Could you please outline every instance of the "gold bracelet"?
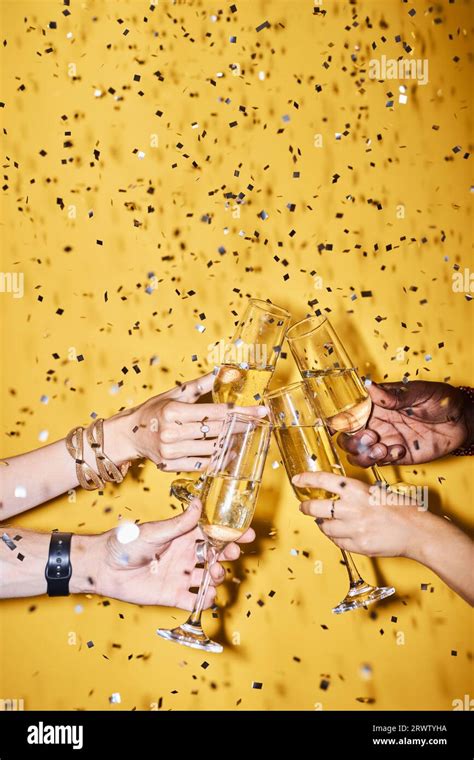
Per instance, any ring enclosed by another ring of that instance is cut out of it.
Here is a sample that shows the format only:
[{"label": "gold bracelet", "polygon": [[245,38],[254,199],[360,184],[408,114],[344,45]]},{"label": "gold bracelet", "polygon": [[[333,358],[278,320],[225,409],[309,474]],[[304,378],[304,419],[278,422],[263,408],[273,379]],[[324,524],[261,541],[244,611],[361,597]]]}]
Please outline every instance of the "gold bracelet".
[{"label": "gold bracelet", "polygon": [[103,418],[97,418],[89,427],[86,431],[87,439],[96,457],[96,463],[99,474],[103,481],[113,482],[118,484],[122,482],[131,462],[125,462],[119,467],[104,453],[104,422]]},{"label": "gold bracelet", "polygon": [[78,426],[70,431],[66,438],[66,446],[67,450],[74,460],[76,465],[76,473],[80,486],[86,490],[93,490],[104,487],[104,483],[97,473],[84,461],[83,454],[83,439],[84,427]]}]

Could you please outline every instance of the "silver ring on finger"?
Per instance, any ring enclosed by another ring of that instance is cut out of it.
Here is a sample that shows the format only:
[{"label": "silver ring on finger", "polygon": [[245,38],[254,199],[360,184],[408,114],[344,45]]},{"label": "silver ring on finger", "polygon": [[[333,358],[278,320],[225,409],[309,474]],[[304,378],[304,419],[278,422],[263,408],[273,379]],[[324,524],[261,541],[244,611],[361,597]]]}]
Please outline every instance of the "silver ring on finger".
[{"label": "silver ring on finger", "polygon": [[200,427],[200,432],[201,432],[203,436],[203,440],[206,440],[207,436],[207,434],[210,430],[210,429],[209,425],[205,424],[205,420],[202,420],[202,423]]},{"label": "silver ring on finger", "polygon": [[195,551],[198,563],[205,563],[207,560],[207,551],[206,544],[203,540],[196,543]]}]

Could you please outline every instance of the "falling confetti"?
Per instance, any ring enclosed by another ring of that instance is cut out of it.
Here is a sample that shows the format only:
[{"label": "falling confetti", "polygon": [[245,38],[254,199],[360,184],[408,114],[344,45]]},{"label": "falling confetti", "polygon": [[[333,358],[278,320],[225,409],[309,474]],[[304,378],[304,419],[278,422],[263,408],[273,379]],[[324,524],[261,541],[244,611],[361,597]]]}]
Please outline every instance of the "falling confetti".
[{"label": "falling confetti", "polygon": [[[2,61],[4,84],[2,100],[5,273],[24,273],[24,295],[0,291],[3,326],[2,398],[4,458],[57,441],[73,426],[135,406],[221,364],[213,350],[219,340],[229,341],[249,297],[269,299],[291,310],[294,321],[308,315],[330,316],[369,388],[374,381],[426,379],[472,385],[466,333],[472,315],[471,240],[470,31],[473,23],[466,3],[415,4],[395,0],[334,3],[277,0],[267,5],[246,1],[221,5],[125,0],[106,9],[99,3],[45,2],[5,4]],[[425,569],[399,558],[364,564],[373,581],[378,570],[405,596],[331,620],[329,611],[341,594],[341,571],[331,543],[300,513],[276,452],[270,455],[255,516],[256,542],[247,546],[217,596],[226,610],[206,612],[206,621],[226,645],[222,658],[194,659],[181,668],[182,648],[144,644],[157,616],[167,625],[179,618],[173,608],[141,607],[89,595],[53,608],[57,626],[49,627],[53,599],[9,605],[4,625],[8,656],[18,655],[16,639],[28,610],[33,642],[18,671],[3,657],[5,693],[24,693],[28,705],[40,709],[102,709],[123,702],[117,690],[127,677],[127,701],[138,710],[241,709],[313,709],[316,693],[328,710],[419,708],[424,699],[439,710],[452,709],[452,695],[468,693],[469,632],[461,603]],[[94,535],[111,529],[120,545],[118,574],[128,573],[128,545],[140,535],[140,524],[178,514],[168,498],[169,474],[137,462],[123,484],[90,494],[73,489],[27,516],[31,523]],[[443,459],[408,475],[431,486],[454,523],[470,521],[466,463]],[[76,630],[84,645],[67,647],[68,684],[64,691],[48,664],[51,649],[63,651],[63,631]],[[5,522],[1,547],[20,573],[28,567],[29,553]],[[285,342],[271,387],[298,378]],[[19,509],[33,494],[29,479],[17,477],[12,489]],[[404,689],[417,666],[417,700]],[[191,465],[197,474],[207,466],[202,456]],[[408,646],[397,646],[396,635],[405,630]],[[376,696],[360,696],[361,686],[373,688]],[[371,76],[372,60],[379,63],[378,77]],[[395,61],[397,76],[390,78],[390,62]],[[431,677],[447,669],[450,679]],[[295,684],[295,667],[305,675]]]}]

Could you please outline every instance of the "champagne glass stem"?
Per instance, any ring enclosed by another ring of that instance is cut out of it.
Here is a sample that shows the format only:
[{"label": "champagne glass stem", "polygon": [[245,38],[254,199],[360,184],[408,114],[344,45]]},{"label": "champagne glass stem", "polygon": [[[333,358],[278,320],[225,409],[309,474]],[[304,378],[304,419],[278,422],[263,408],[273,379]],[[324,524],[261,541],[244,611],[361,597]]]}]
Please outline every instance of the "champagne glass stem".
[{"label": "champagne glass stem", "polygon": [[364,582],[356,566],[351,554],[341,549],[341,553],[349,576],[350,583],[350,587],[352,588],[359,585]]},{"label": "champagne glass stem", "polygon": [[201,627],[201,618],[204,605],[205,597],[211,581],[211,576],[210,572],[211,568],[217,559],[219,552],[216,548],[206,542],[207,555],[207,559],[202,579],[193,610],[186,623],[188,625],[197,626]]},{"label": "champagne glass stem", "polygon": [[371,468],[372,473],[375,477],[376,481],[381,483],[388,488],[389,484],[389,483],[383,474],[381,470],[377,465],[372,465]]}]

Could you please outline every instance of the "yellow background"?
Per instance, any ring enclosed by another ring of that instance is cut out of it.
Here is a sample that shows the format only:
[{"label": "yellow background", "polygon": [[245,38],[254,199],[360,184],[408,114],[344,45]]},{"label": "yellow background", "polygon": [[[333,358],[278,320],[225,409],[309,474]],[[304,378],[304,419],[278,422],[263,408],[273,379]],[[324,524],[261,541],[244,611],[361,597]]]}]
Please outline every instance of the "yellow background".
[{"label": "yellow background", "polygon": [[[472,267],[470,252],[469,138],[472,73],[468,69],[473,5],[390,0],[322,3],[325,14],[314,15],[311,0],[236,0],[237,13],[229,12],[230,2],[143,2],[71,2],[68,17],[61,2],[2,1],[2,11],[3,174],[2,270],[25,272],[25,298],[0,293],[2,317],[2,454],[6,456],[36,448],[43,429],[54,441],[95,411],[104,417],[209,369],[208,345],[233,333],[232,309],[242,312],[248,295],[271,299],[299,317],[325,307],[362,371],[376,379],[412,377],[472,384],[473,368],[470,354],[472,302],[452,289],[453,266]],[[453,700],[471,692],[472,620],[468,606],[426,569],[404,559],[358,560],[362,575],[396,584],[398,596],[372,609],[334,617],[330,609],[346,592],[346,576],[336,548],[300,513],[282,469],[270,469],[278,454],[272,450],[256,517],[258,541],[228,573],[243,582],[228,584],[219,597],[227,605],[218,622],[206,615],[206,627],[226,645],[224,655],[206,655],[159,640],[154,629],[184,619],[181,611],[137,607],[97,598],[25,599],[2,603],[0,698],[23,698],[27,709],[151,709],[162,697],[161,709],[451,709]],[[100,531],[116,526],[120,514],[149,521],[174,514],[167,491],[171,478],[147,464],[136,478],[105,494],[78,493],[76,504],[64,497],[14,520],[14,524],[43,530]],[[431,486],[431,507],[467,527],[471,514],[472,474],[465,459],[453,459],[402,472],[410,481]],[[368,60],[381,55],[428,59],[429,84],[406,82],[408,103],[398,103],[400,82],[368,79]],[[272,386],[296,376],[290,358],[281,361]],[[246,194],[237,219],[226,196]],[[394,38],[399,34],[414,50],[408,54]],[[121,694],[121,704],[110,705],[109,695]],[[267,19],[271,26],[257,33],[255,28]],[[317,560],[323,561],[323,573],[313,572]]]}]

